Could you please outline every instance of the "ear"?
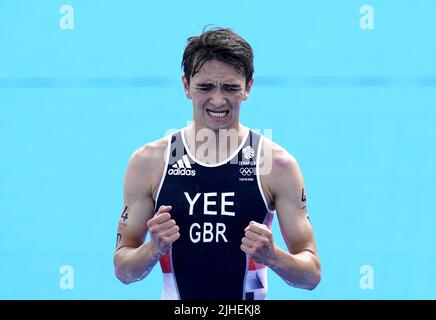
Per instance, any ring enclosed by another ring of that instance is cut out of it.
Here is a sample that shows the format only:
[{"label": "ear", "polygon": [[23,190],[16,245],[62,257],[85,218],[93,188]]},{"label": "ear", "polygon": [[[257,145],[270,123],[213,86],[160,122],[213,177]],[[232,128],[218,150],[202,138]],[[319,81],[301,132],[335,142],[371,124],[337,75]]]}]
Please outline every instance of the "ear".
[{"label": "ear", "polygon": [[253,76],[247,85],[244,93],[243,98],[244,101],[248,99],[250,91],[254,81],[254,77]]},{"label": "ear", "polygon": [[182,81],[184,89],[186,96],[188,99],[192,99],[192,95],[191,95],[187,79],[184,73],[182,76]]}]

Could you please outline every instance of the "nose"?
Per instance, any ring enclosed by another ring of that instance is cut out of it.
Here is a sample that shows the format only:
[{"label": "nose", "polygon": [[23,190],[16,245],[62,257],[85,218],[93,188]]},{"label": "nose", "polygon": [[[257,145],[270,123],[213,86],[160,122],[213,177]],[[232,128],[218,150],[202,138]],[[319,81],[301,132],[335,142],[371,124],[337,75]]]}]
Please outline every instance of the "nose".
[{"label": "nose", "polygon": [[214,107],[218,108],[222,106],[226,105],[226,98],[224,94],[219,90],[214,90],[214,91],[210,98],[210,105],[211,103]]}]

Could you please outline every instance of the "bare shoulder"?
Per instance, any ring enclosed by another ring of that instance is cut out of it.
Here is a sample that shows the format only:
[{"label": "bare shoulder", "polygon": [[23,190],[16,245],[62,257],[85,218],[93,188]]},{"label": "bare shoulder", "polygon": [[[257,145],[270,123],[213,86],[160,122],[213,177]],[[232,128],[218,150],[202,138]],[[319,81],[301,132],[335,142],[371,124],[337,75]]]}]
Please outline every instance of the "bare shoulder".
[{"label": "bare shoulder", "polygon": [[284,148],[278,144],[269,139],[264,137],[262,149],[263,159],[263,164],[268,170],[264,170],[265,174],[263,179],[272,196],[276,195],[281,191],[288,188],[300,188],[304,183],[302,174],[298,163],[295,157]]},{"label": "bare shoulder", "polygon": [[263,139],[262,153],[264,158],[269,157],[271,158],[272,169],[278,171],[284,170],[289,171],[289,170],[293,171],[299,169],[298,163],[296,158],[280,145],[265,137]]},{"label": "bare shoulder", "polygon": [[139,187],[143,190],[152,194],[159,184],[165,164],[166,155],[168,143],[168,137],[167,136],[158,140],[147,143],[134,151],[129,160],[125,180],[125,184],[134,187],[134,188]]},{"label": "bare shoulder", "polygon": [[158,140],[150,142],[135,150],[131,156],[130,161],[129,159],[129,164],[136,165],[140,167],[145,167],[149,166],[154,165],[165,159],[165,155],[168,143],[168,137],[164,137]]}]

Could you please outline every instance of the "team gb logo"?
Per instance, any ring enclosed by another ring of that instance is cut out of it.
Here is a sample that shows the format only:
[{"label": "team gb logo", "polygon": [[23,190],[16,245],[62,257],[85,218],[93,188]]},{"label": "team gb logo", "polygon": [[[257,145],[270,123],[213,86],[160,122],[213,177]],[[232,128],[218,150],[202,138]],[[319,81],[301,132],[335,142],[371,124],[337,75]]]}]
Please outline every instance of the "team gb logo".
[{"label": "team gb logo", "polygon": [[245,146],[247,147],[243,148],[242,152],[245,159],[251,159],[254,155],[255,151],[254,150],[251,146]]}]

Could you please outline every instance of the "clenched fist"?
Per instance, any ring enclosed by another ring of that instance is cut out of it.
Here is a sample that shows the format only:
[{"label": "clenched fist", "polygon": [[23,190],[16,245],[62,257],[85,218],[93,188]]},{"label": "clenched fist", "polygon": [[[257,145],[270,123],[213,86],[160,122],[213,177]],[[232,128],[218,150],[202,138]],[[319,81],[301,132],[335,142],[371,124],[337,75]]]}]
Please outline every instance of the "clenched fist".
[{"label": "clenched fist", "polygon": [[171,218],[170,212],[172,208],[171,206],[165,206],[161,205],[156,214],[147,222],[147,226],[150,233],[151,241],[154,248],[155,248],[159,255],[164,255],[171,249],[172,243],[180,237],[179,228],[176,224],[175,220]]},{"label": "clenched fist", "polygon": [[272,264],[273,261],[277,259],[276,247],[274,243],[273,236],[271,231],[266,225],[251,221],[249,225],[245,229],[245,235],[242,239],[242,243],[240,247],[242,251],[253,258],[256,263],[263,264],[268,266]]}]

